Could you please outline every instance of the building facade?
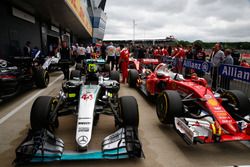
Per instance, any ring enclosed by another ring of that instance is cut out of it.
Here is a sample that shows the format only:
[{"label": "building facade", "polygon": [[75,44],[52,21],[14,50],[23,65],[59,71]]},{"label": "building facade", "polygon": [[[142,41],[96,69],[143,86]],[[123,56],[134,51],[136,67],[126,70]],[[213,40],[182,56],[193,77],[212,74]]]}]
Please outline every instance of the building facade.
[{"label": "building facade", "polygon": [[93,43],[98,43],[98,41],[103,40],[106,26],[106,22],[107,18],[106,13],[104,12],[106,4],[106,0],[88,0],[88,12],[90,16],[91,21],[93,28]]},{"label": "building facade", "polygon": [[[36,47],[40,48],[45,56],[49,54],[53,46],[59,45],[61,41],[67,41],[69,46],[73,43],[77,42],[86,44],[92,42],[95,37],[96,39],[93,23],[93,18],[91,14],[95,13],[99,9],[90,5],[98,4],[93,0],[78,0],[7,0],[1,0],[0,5],[1,24],[0,31],[0,58],[8,59],[14,56],[19,56],[23,54],[23,47],[27,41],[31,41],[31,48]],[[93,11],[89,10],[93,8]]]}]

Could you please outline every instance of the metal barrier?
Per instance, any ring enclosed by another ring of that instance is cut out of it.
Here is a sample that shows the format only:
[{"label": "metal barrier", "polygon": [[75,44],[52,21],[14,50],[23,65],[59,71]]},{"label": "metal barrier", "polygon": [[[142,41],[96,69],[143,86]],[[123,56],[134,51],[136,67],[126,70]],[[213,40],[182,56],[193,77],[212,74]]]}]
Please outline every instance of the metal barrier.
[{"label": "metal barrier", "polygon": [[167,57],[162,59],[163,62],[168,64],[172,64],[173,68],[174,71],[182,74],[186,77],[190,77],[193,73],[197,73],[197,76],[205,78],[208,82],[209,86],[211,86],[213,90],[216,90],[220,88],[228,90],[230,89],[233,90],[240,90],[244,92],[250,97],[250,68],[247,68],[239,66],[232,65],[222,64],[218,67],[213,67],[211,63],[210,62],[190,59],[173,59],[169,57]]},{"label": "metal barrier", "polygon": [[244,92],[249,96],[250,96],[250,68],[243,67],[239,66],[222,64],[219,68],[219,77],[220,83],[219,87],[227,89],[235,89],[240,90]]}]

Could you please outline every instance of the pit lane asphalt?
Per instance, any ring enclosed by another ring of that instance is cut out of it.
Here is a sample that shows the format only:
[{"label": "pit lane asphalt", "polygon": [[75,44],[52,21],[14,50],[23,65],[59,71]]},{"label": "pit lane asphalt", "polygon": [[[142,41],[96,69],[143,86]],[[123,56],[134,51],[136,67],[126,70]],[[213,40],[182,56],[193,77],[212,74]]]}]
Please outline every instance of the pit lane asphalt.
[{"label": "pit lane asphalt", "polygon": [[[144,151],[146,158],[142,159],[112,160],[98,160],[80,161],[58,162],[43,164],[30,165],[30,166],[45,167],[45,166],[52,167],[74,166],[97,167],[110,167],[114,166],[124,167],[128,167],[132,166],[137,167],[152,167],[195,166],[220,166],[245,165],[250,164],[250,149],[241,143],[239,142],[233,142],[220,144],[194,145],[187,145],[177,134],[171,127],[163,125],[159,122],[155,112],[155,107],[153,103],[149,101],[140,93],[137,90],[129,88],[127,85],[121,84],[120,96],[131,95],[137,99],[139,105],[140,117],[139,136],[142,142]],[[29,114],[34,98],[24,106],[16,113],[0,125],[0,166],[3,167],[14,166],[11,164],[15,157],[15,149],[26,136],[29,126]],[[75,149],[74,135],[75,133],[75,115],[62,117],[60,119],[60,127],[55,133],[64,140],[65,144],[66,150]],[[105,116],[101,116],[99,123],[94,129],[93,139],[88,149],[100,149],[100,145],[103,138],[111,133],[115,130],[114,125],[114,121],[112,117]],[[13,110],[24,103],[31,97],[41,90],[33,89],[1,104],[0,105],[0,119]],[[47,95],[56,96],[61,87],[61,83],[63,82],[62,77],[59,80],[45,90],[39,95]],[[51,82],[61,75],[61,72],[51,73]]]}]

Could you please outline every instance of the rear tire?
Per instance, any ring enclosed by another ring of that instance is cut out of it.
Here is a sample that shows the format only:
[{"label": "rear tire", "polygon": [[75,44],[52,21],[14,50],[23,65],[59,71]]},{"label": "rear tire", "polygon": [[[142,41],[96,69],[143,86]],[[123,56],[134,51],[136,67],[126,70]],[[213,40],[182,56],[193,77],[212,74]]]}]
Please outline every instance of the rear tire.
[{"label": "rear tire", "polygon": [[[247,98],[246,94],[239,90],[228,90],[230,91],[226,91],[221,94],[221,97],[229,100],[224,103],[223,102],[223,107],[229,112],[234,119],[239,120],[241,119],[233,114],[235,113],[239,115],[239,116],[244,117],[250,114],[250,110],[249,109],[250,103],[248,97]],[[238,110],[233,110],[235,109],[227,104],[230,103],[236,106],[237,109],[238,107]]]},{"label": "rear tire", "polygon": [[122,120],[122,126],[126,127],[129,126],[133,127],[138,128],[139,124],[139,115],[138,106],[137,102],[135,98],[131,96],[124,96],[120,98],[120,116]]},{"label": "rear tire", "polygon": [[135,87],[137,82],[138,77],[139,79],[139,74],[137,70],[133,69],[131,69],[130,71],[129,69],[128,78],[128,83],[130,87]]},{"label": "rear tire", "polygon": [[178,92],[176,91],[170,90],[166,90],[168,91],[163,91],[158,97],[156,103],[156,110],[158,118],[162,124],[173,124],[174,122],[174,118],[177,117],[181,116],[184,112],[183,111],[183,105],[182,100]]},{"label": "rear tire", "polygon": [[39,88],[46,88],[48,86],[49,82],[49,75],[48,71],[43,69],[43,68],[40,67],[36,69],[35,76],[34,75],[35,79],[34,77],[35,81],[35,85]]},{"label": "rear tire", "polygon": [[105,64],[104,67],[104,71],[106,72],[110,72],[110,65],[109,64]]},{"label": "rear tire", "polygon": [[72,70],[70,74],[70,80],[74,80],[78,79],[81,80],[81,71],[77,70]]},{"label": "rear tire", "polygon": [[56,127],[57,129],[59,125],[58,116],[56,112],[54,110],[57,104],[57,102],[55,99],[55,98],[48,96],[40,96],[33,103],[30,115],[30,122],[32,130],[38,130],[45,129],[53,131]]},{"label": "rear tire", "polygon": [[110,74],[110,79],[113,80],[117,81],[119,84],[120,80],[120,73],[117,71],[111,71]]}]

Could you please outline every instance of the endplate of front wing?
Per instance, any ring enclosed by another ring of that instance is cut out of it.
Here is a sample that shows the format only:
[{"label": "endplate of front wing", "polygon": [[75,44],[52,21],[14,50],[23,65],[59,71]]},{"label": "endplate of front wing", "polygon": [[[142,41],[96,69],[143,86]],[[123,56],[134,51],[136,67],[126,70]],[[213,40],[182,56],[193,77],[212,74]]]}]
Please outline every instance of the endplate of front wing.
[{"label": "endplate of front wing", "polygon": [[144,156],[141,145],[137,135],[137,130],[131,127],[127,127],[125,128],[121,128],[112,134],[106,137],[103,141],[102,146],[102,150],[98,151],[75,152],[69,151],[64,151],[64,144],[62,140],[56,137],[52,134],[46,130],[44,130],[37,132],[29,132],[28,137],[21,144],[16,150],[16,158],[15,163],[18,164],[33,163],[37,162],[40,163],[44,162],[61,161],[83,160],[108,159],[119,159],[132,158],[136,157],[139,158]]}]

